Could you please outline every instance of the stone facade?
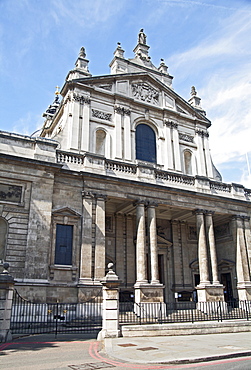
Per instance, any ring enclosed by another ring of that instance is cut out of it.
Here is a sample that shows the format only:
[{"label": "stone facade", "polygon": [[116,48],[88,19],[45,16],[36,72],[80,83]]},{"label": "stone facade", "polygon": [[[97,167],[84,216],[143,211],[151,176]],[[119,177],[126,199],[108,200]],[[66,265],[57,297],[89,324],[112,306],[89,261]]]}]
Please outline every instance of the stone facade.
[{"label": "stone facade", "polygon": [[90,75],[84,47],[80,52],[74,69],[69,72],[61,92],[61,102],[58,95],[44,114],[45,122],[39,137],[29,137],[0,131],[0,260],[10,263],[10,274],[14,276],[19,293],[26,298],[39,302],[76,302],[95,296],[107,271],[107,264],[112,263],[121,282],[121,291],[128,296],[134,295],[137,302],[173,302],[178,292],[178,300],[197,299],[201,301],[240,299],[251,299],[250,265],[251,261],[250,227],[251,191],[238,184],[224,184],[210,157],[208,130],[211,124],[200,104],[200,100],[194,86],[188,103],[172,89],[172,79],[163,60],[158,68],[153,65],[148,54],[149,48],[141,31],[132,59],[126,59],[119,43],[110,66],[111,75],[95,76]]}]

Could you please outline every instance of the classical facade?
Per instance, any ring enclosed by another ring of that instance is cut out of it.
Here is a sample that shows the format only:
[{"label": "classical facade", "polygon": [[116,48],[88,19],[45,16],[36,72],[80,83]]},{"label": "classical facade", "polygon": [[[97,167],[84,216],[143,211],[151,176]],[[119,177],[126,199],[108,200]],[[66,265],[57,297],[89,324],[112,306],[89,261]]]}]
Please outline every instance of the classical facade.
[{"label": "classical facade", "polygon": [[145,34],[141,29],[132,59],[126,59],[119,43],[110,62],[110,75],[92,76],[89,71],[85,50],[81,48],[74,69],[69,72],[60,93],[44,114],[45,121],[39,137],[30,137],[0,131],[0,259],[8,262],[18,290],[25,298],[46,302],[76,302],[92,295],[100,286],[109,262],[113,262],[121,283],[121,291],[138,302],[168,302],[196,299],[200,302],[251,298],[250,268],[251,264],[251,241],[250,233],[251,191],[240,184],[225,184],[214,166],[210,155],[208,130],[211,124],[201,106],[196,90],[192,87],[190,100],[186,101],[173,90],[171,76],[163,60],[157,68],[152,64]]}]

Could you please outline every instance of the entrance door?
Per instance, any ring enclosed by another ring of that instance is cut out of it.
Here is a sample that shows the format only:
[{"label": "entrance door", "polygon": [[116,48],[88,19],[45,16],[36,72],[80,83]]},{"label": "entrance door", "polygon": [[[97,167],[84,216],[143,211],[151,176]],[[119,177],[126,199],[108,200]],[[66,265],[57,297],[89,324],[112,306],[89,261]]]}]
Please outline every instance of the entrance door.
[{"label": "entrance door", "polygon": [[231,281],[231,274],[229,273],[225,273],[221,274],[221,282],[224,286],[224,295],[225,301],[229,301],[233,300],[232,284]]}]

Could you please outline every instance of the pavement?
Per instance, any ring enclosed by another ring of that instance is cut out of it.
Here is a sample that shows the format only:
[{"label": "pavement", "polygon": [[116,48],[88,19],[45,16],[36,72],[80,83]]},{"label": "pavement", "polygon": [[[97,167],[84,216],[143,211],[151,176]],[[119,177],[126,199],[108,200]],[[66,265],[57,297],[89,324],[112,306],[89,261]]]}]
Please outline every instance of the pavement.
[{"label": "pavement", "polygon": [[105,351],[108,356],[117,360],[138,363],[158,364],[159,363],[166,364],[191,363],[236,357],[251,356],[251,332],[243,332],[241,333],[213,334],[199,335],[166,336],[154,337],[113,338],[111,339],[107,338],[104,340],[105,344]]},{"label": "pavement", "polygon": [[[60,335],[56,338],[52,335],[37,335],[26,337],[15,338],[10,342],[0,344],[1,368],[10,370],[13,369],[70,369],[88,369],[110,367],[129,369],[134,368],[168,368],[162,364],[187,364],[239,357],[245,357],[251,360],[251,332],[243,332],[239,333],[217,334],[149,337],[119,338],[107,338],[102,341],[97,341],[95,337],[91,337],[86,335]],[[146,364],[156,366],[146,367]]]}]

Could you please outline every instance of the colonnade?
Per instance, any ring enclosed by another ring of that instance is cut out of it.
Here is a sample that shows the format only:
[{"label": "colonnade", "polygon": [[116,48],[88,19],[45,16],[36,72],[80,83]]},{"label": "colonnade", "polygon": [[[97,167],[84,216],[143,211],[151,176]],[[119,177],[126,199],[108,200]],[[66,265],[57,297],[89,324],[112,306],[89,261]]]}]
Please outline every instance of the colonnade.
[{"label": "colonnade", "polygon": [[[83,192],[83,206],[82,239],[80,269],[80,282],[85,284],[99,282],[105,275],[105,203],[106,197],[101,194],[96,194],[89,192]],[[156,210],[157,204],[153,202],[148,202],[139,200],[134,204],[136,208],[136,281],[134,287],[142,293],[142,289],[148,290],[149,296],[155,291],[160,299],[164,288],[159,279],[157,231],[156,222]],[[213,299],[220,300],[224,300],[223,286],[220,282],[218,270],[218,265],[213,220],[213,211],[198,209],[193,212],[196,218],[197,229],[198,259],[200,279],[200,283],[197,287],[199,301],[205,301]],[[236,264],[237,286],[239,298],[246,299],[251,299],[251,293],[250,270],[251,254],[250,245],[251,238],[249,218],[245,216],[234,216],[232,219],[232,227],[234,239],[233,242],[236,247]],[[147,245],[149,248],[149,253],[150,281],[148,281],[147,250]]]}]

